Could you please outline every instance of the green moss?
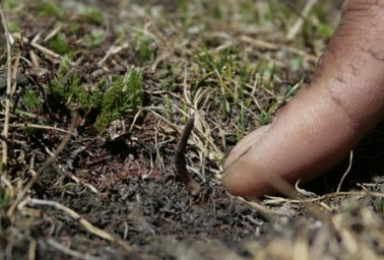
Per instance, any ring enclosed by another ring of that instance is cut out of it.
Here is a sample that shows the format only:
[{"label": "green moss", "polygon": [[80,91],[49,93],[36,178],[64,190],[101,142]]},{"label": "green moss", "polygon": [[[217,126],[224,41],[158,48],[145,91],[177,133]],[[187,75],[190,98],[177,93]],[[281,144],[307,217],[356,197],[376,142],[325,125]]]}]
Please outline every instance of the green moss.
[{"label": "green moss", "polygon": [[167,77],[169,78],[162,79],[161,84],[161,88],[164,90],[169,91],[173,91],[177,89],[178,88],[178,84],[175,84],[175,79],[171,77]]},{"label": "green moss", "polygon": [[334,31],[334,28],[327,24],[321,24],[315,29],[317,29],[317,33],[320,37],[325,38],[330,38]]},{"label": "green moss", "polygon": [[107,125],[113,121],[129,114],[136,113],[138,107],[142,106],[143,98],[143,78],[141,72],[135,68],[131,68],[122,76],[115,76],[111,79],[110,75],[105,77],[92,88],[87,87],[82,84],[81,79],[72,67],[69,59],[65,57],[62,61],[59,68],[57,77],[50,82],[48,90],[50,96],[49,100],[57,103],[55,104],[68,109],[68,110],[75,109],[82,111],[85,115],[92,110],[95,114],[96,120],[95,125],[96,129],[103,133]]},{"label": "green moss", "polygon": [[86,46],[93,47],[100,46],[103,41],[105,37],[105,33],[104,30],[98,29],[93,29],[90,33],[83,38],[83,40]]},{"label": "green moss", "polygon": [[145,65],[149,60],[150,62],[153,52],[150,48],[150,46],[153,42],[153,40],[143,36],[138,39],[137,48],[137,50],[139,55],[141,64]]},{"label": "green moss", "polygon": [[261,18],[260,11],[258,5],[257,5],[252,2],[239,2],[239,7],[241,14],[241,20],[244,22],[252,24],[257,24],[261,23]]},{"label": "green moss", "polygon": [[41,110],[42,104],[38,96],[34,90],[30,89],[26,89],[23,94],[22,97],[23,102],[28,110],[29,111],[33,112],[37,112]]},{"label": "green moss", "polygon": [[68,54],[69,50],[69,47],[67,39],[65,34],[63,33],[59,33],[49,41],[49,45],[52,50],[61,55],[63,55]]},{"label": "green moss", "polygon": [[76,33],[81,29],[81,25],[78,23],[72,23],[71,25],[70,23],[69,30],[67,30],[71,33]]},{"label": "green moss", "polygon": [[46,1],[42,1],[44,2],[39,3],[36,7],[37,12],[39,16],[49,17],[54,16],[60,19],[62,19],[63,18],[65,14],[63,10],[60,7],[53,3]]},{"label": "green moss", "polygon": [[97,108],[101,106],[102,93],[98,90],[88,89],[83,86],[80,81],[80,78],[74,70],[71,70],[70,60],[66,56],[60,64],[58,75],[49,85],[49,93],[53,96],[54,100],[57,100],[70,109],[76,108],[87,111],[88,110]]},{"label": "green moss", "polygon": [[80,14],[80,20],[86,23],[88,23],[98,25],[103,25],[105,21],[104,15],[102,11],[103,10],[101,10],[97,8],[86,8],[83,13]]},{"label": "green moss", "polygon": [[[99,132],[104,132],[107,125],[113,121],[122,117],[125,115],[136,111],[138,107],[142,105],[143,99],[143,78],[141,73],[138,69],[134,68],[130,68],[123,77],[119,77],[115,78],[110,86],[108,86],[102,101],[101,108],[101,112],[96,121],[95,125]],[[104,84],[108,84],[105,81]]]},{"label": "green moss", "polygon": [[5,1],[4,3],[7,9],[13,9],[19,6],[20,5],[20,1],[14,0],[7,0],[9,1]]},{"label": "green moss", "polygon": [[21,32],[21,30],[17,22],[15,21],[9,21],[8,24],[8,29],[11,33],[16,32]]},{"label": "green moss", "polygon": [[0,209],[2,209],[8,207],[10,203],[12,200],[11,193],[6,189],[0,188]]},{"label": "green moss", "polygon": [[85,111],[99,107],[101,102],[101,93],[97,92],[87,89],[80,84],[80,80],[77,75],[73,74],[74,75],[69,76],[67,83],[62,82],[58,79],[53,80],[51,84],[51,93],[55,95],[57,100],[62,100],[63,104],[70,109],[74,109],[75,108],[80,109]]}]

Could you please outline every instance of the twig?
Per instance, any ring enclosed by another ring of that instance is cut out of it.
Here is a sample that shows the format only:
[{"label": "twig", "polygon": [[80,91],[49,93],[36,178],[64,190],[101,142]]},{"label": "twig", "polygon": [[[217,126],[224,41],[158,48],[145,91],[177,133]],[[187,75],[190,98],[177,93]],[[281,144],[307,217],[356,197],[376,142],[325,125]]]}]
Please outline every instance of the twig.
[{"label": "twig", "polygon": [[18,84],[18,76],[17,78],[18,70],[17,72],[20,62],[21,52],[22,51],[18,50],[16,55],[15,60],[11,74],[12,79],[12,83],[11,88],[10,97],[13,97],[16,91]]},{"label": "twig", "polygon": [[235,196],[229,194],[228,196],[231,197],[233,197],[238,200],[251,206],[251,207],[256,209],[260,215],[264,217],[269,222],[273,222],[274,218],[277,217],[287,216],[287,214],[280,212],[276,211],[278,210],[271,209],[263,205],[263,203],[256,199],[255,198],[249,199],[243,197]]},{"label": "twig", "polygon": [[61,132],[68,133],[68,130],[62,129],[57,127],[41,125],[36,124],[24,123],[16,123],[12,124],[8,127],[20,128],[24,127],[31,128],[40,129],[56,131]]},{"label": "twig", "polygon": [[352,167],[353,157],[353,151],[351,151],[350,154],[349,158],[349,162],[348,167],[344,173],[338,185],[336,192],[340,192],[341,187],[345,179],[349,173]]},{"label": "twig", "polygon": [[66,247],[63,245],[55,241],[54,239],[50,238],[47,240],[47,244],[64,254],[68,255],[75,258],[86,260],[101,260],[101,258],[92,256],[78,252]]},{"label": "twig", "polygon": [[129,46],[129,44],[127,43],[124,44],[119,46],[111,46],[103,58],[97,63],[100,68],[108,58],[112,55],[117,54],[122,51],[128,48]]},{"label": "twig", "polygon": [[28,251],[28,260],[35,260],[36,258],[36,250],[37,244],[36,240],[32,239],[29,246]]},{"label": "twig", "polygon": [[262,48],[267,49],[273,51],[277,51],[283,49],[293,54],[303,56],[306,60],[310,62],[317,63],[318,59],[316,56],[308,54],[304,51],[294,47],[285,45],[281,45],[269,42],[259,39],[254,39],[248,36],[244,35],[240,36],[239,40],[246,43],[250,44],[258,48]]},{"label": "twig", "polygon": [[282,3],[292,11],[299,17],[304,20],[307,18],[305,17],[304,17],[300,11],[288,0],[283,0]]},{"label": "twig", "polygon": [[270,206],[288,202],[292,204],[303,204],[310,203],[319,202],[323,200],[328,200],[332,198],[351,196],[369,196],[377,198],[384,198],[384,193],[380,192],[358,191],[352,191],[348,192],[336,192],[330,193],[320,196],[316,198],[296,199],[289,199],[270,196],[265,196],[269,199],[263,200],[263,205],[270,205]]},{"label": "twig", "polygon": [[[7,140],[9,135],[9,128],[11,100],[12,80],[12,63],[11,44],[9,36],[9,31],[7,25],[8,24],[3,10],[2,2],[0,2],[0,12],[1,20],[3,28],[3,32],[6,39],[7,64],[7,82],[6,95],[5,110],[4,125],[3,132],[2,149],[2,175],[6,177],[3,178],[7,178],[8,148]],[[14,192],[12,186],[9,186],[9,182],[6,182],[9,191],[12,197]]]},{"label": "twig", "polygon": [[30,45],[36,49],[40,51],[46,55],[57,59],[61,58],[61,56],[53,51],[37,43],[37,42],[40,38],[41,34],[40,32],[39,34],[37,34],[31,42]]},{"label": "twig", "polygon": [[185,184],[188,188],[192,195],[197,195],[200,193],[201,189],[200,185],[195,181],[192,179],[187,170],[186,165],[186,161],[185,156],[186,146],[189,136],[191,133],[194,126],[194,117],[192,116],[187,122],[187,123],[184,129],[180,138],[177,143],[175,150],[175,157],[174,162],[177,174],[178,174],[181,179]]},{"label": "twig", "polygon": [[33,207],[42,206],[51,207],[62,211],[72,218],[80,224],[89,232],[94,235],[98,237],[106,240],[115,243],[123,248],[128,251],[132,251],[133,247],[124,241],[120,239],[115,237],[109,233],[93,225],[79,214],[73,210],[61,204],[54,201],[35,199],[28,198],[19,205],[23,206],[26,204]]},{"label": "twig", "polygon": [[67,133],[51,157],[49,157],[39,169],[35,173],[30,180],[25,186],[21,192],[8,210],[7,215],[10,219],[13,215],[14,211],[15,210],[17,206],[24,197],[29,190],[37,180],[42,172],[51,164],[53,163],[56,158],[62,151],[66,146],[70,140],[75,129],[77,123],[77,119],[78,115],[75,111],[72,116],[72,121]]},{"label": "twig", "polygon": [[62,25],[59,25],[51,31],[44,39],[43,42],[47,42],[52,39],[61,31],[63,27]]},{"label": "twig", "polygon": [[310,12],[311,11],[313,6],[317,3],[317,0],[308,0],[301,14],[295,23],[291,28],[286,37],[289,41],[293,40],[297,34],[298,34]]}]

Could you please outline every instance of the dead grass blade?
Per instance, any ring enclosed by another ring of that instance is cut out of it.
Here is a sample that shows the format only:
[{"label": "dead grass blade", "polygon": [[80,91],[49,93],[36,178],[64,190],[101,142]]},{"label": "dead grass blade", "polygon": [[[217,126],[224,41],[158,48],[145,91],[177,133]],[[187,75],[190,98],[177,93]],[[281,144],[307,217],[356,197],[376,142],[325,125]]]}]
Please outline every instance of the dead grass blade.
[{"label": "dead grass blade", "polygon": [[47,244],[58,251],[66,255],[72,256],[72,257],[85,260],[101,260],[102,258],[92,256],[75,251],[55,241],[54,239],[50,238],[47,240]]},{"label": "dead grass blade", "polygon": [[35,199],[28,198],[20,204],[20,209],[26,204],[33,207],[40,206],[46,206],[54,208],[58,210],[62,211],[72,218],[80,224],[90,233],[96,236],[111,242],[115,243],[123,248],[128,251],[132,251],[133,247],[124,241],[120,239],[115,237],[109,233],[92,225],[89,221],[84,218],[79,214],[73,210],[61,204],[54,201]]},{"label": "dead grass blade", "polygon": [[[11,45],[8,27],[7,26],[7,20],[4,13],[2,4],[0,1],[0,15],[3,29],[2,30],[4,34],[6,40],[7,66],[7,83],[6,92],[5,111],[4,126],[2,134],[3,136],[2,141],[2,180],[3,178],[7,179],[8,149],[8,144],[7,144],[9,133],[9,124],[11,108],[11,102],[12,80],[12,60]],[[13,188],[8,181],[4,183],[8,186],[9,192],[14,193]]]},{"label": "dead grass blade", "polygon": [[31,46],[40,51],[46,55],[56,59],[60,59],[61,57],[60,55],[49,49],[37,43],[40,39],[41,33],[40,33],[35,36],[35,38],[30,42]]},{"label": "dead grass blade", "polygon": [[302,50],[294,47],[265,41],[264,40],[256,39],[250,37],[246,35],[242,35],[240,38],[240,41],[245,43],[250,44],[257,48],[264,48],[273,51],[277,50],[284,49],[288,52],[289,52],[293,54],[303,56],[305,60],[316,64],[318,60],[316,56],[309,54]]},{"label": "dead grass blade", "polygon": [[319,0],[308,0],[301,14],[295,23],[291,28],[286,37],[288,41],[292,41],[300,31],[305,21],[313,7],[318,1]]},{"label": "dead grass blade", "polygon": [[341,187],[345,179],[349,173],[352,167],[353,159],[353,151],[351,151],[350,154],[348,167],[344,173],[338,185],[336,192],[340,192]]}]

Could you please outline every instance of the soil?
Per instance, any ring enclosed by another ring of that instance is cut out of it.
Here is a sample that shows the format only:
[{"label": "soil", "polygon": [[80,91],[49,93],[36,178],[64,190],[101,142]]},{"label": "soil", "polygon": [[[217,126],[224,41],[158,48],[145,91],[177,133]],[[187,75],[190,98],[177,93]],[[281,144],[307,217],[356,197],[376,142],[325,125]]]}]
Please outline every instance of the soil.
[{"label": "soil", "polygon": [[[221,9],[209,1],[183,2],[190,8],[203,9],[180,13],[181,1],[120,1],[116,0],[52,1],[48,2],[64,11],[61,18],[56,11],[47,11],[40,6],[46,2],[30,0],[12,5],[10,0],[6,11],[8,20],[17,23],[21,33],[13,32],[16,43],[13,54],[20,50],[17,82],[19,91],[33,90],[43,104],[40,108],[32,111],[21,100],[20,109],[28,110],[29,115],[14,113],[11,117],[7,174],[16,195],[0,208],[0,259],[133,259],[189,260],[200,259],[343,259],[357,254],[363,259],[382,259],[384,252],[382,198],[359,191],[380,192],[383,179],[377,176],[382,168],[382,132],[379,127],[363,143],[356,152],[356,163],[346,183],[356,190],[350,193],[333,193],[335,187],[326,177],[307,189],[325,196],[306,193],[302,201],[273,197],[257,202],[235,197],[227,193],[220,183],[221,163],[214,155],[221,152],[225,154],[238,140],[236,123],[242,112],[234,104],[230,116],[223,114],[221,102],[215,98],[220,92],[214,87],[219,82],[201,75],[197,53],[207,50],[215,52],[229,42],[244,50],[250,62],[263,58],[275,61],[275,88],[261,90],[255,95],[263,105],[274,107],[273,100],[283,96],[287,88],[298,82],[309,82],[316,64],[314,59],[325,45],[326,39],[310,41],[305,34],[295,43],[282,42],[284,31],[271,33],[274,26],[284,28],[283,18],[292,23],[298,18],[291,9],[279,3],[290,16],[277,16],[275,22],[263,26],[245,27],[248,22],[232,21],[236,16],[236,11],[229,13],[231,6],[238,6],[232,0],[225,1],[230,7]],[[49,49],[55,48],[44,39],[57,29],[65,34],[73,63],[70,72],[79,75],[81,84],[86,88],[98,85],[102,77],[123,76],[130,67],[139,67],[144,79],[144,95],[141,114],[139,109],[114,122],[105,132],[98,131],[95,126],[98,111],[78,109],[75,117],[67,100],[56,100],[48,89],[54,79],[65,81],[58,73],[64,54],[52,55],[32,45],[34,41]],[[201,185],[202,191],[193,197],[176,173],[174,164],[175,146],[187,119],[185,111],[200,95],[203,104],[200,115],[186,148],[186,161],[191,177]],[[265,36],[265,41],[281,46],[287,45],[304,53],[300,66],[293,67],[297,54],[278,50],[268,46],[251,48],[246,40],[257,35]],[[244,133],[260,125],[253,118],[256,107],[252,104],[244,117]],[[80,13],[89,8],[101,10],[105,22],[101,23]],[[93,44],[85,41],[87,34],[102,31],[103,35],[101,43]],[[200,18],[197,14],[205,8],[224,12],[218,16]],[[152,48],[150,54],[141,52],[139,38],[145,36]],[[341,1],[323,8],[336,16]],[[52,156],[66,136],[71,138],[60,154]],[[35,176],[37,180],[23,197],[21,191]],[[0,88],[4,94],[6,87],[6,71],[0,77]],[[261,11],[267,5],[261,1],[239,1],[258,5]],[[345,168],[345,162],[336,169],[338,181]],[[303,2],[292,1],[294,8],[301,9]],[[119,51],[111,52],[111,46],[123,47]],[[338,19],[329,19],[329,23],[334,27]],[[27,40],[22,45],[17,35]],[[361,171],[369,173],[361,180]],[[358,191],[356,183],[364,183]],[[219,20],[220,15],[231,18]],[[232,41],[226,37],[245,40]],[[192,23],[187,19],[196,20],[196,26]],[[70,127],[75,119],[75,130]]]}]

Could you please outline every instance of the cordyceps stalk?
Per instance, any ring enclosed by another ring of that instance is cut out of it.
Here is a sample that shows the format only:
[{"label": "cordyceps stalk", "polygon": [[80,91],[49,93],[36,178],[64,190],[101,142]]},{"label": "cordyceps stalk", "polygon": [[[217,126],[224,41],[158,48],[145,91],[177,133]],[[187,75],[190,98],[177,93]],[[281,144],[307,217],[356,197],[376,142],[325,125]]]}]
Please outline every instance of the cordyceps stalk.
[{"label": "cordyceps stalk", "polygon": [[247,196],[259,196],[276,192],[280,189],[271,180],[268,176],[272,175],[292,183],[298,180],[307,181],[325,172],[346,157],[364,135],[384,118],[384,0],[349,0],[344,3],[340,23],[320,60],[318,68],[311,84],[308,88],[300,90],[297,96],[290,101],[277,115],[273,123],[268,127],[249,135],[238,144],[229,155],[225,164],[225,174],[223,183],[232,194]]},{"label": "cordyceps stalk", "polygon": [[188,139],[193,129],[194,125],[194,117],[192,116],[187,122],[187,123],[184,129],[180,138],[177,143],[175,150],[175,158],[174,160],[176,171],[181,180],[183,181],[191,193],[191,194],[195,196],[199,194],[201,190],[201,188],[199,184],[195,181],[192,178],[189,174],[186,167],[185,152]]}]

